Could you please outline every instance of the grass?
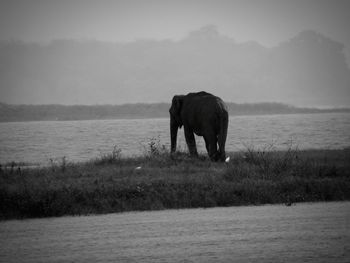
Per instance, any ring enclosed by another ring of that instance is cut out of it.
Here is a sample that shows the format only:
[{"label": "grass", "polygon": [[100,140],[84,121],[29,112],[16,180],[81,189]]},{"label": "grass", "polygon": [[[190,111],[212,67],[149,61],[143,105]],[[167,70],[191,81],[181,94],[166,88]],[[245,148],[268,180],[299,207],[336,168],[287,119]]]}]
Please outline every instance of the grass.
[{"label": "grass", "polygon": [[182,152],[170,155],[167,149],[155,141],[151,141],[142,156],[130,157],[123,157],[120,150],[115,147],[111,153],[84,163],[70,163],[64,156],[60,162],[53,162],[47,167],[40,167],[28,169],[13,165],[4,165],[0,167],[0,219],[42,217],[95,214],[139,210],[150,210],[203,207],[249,205],[280,203],[291,205],[298,202],[319,201],[350,200],[350,149],[338,150],[312,150],[302,151],[290,148],[284,151],[262,151],[250,149],[240,152],[228,153],[232,160],[228,163],[212,163],[204,154],[195,159]]}]

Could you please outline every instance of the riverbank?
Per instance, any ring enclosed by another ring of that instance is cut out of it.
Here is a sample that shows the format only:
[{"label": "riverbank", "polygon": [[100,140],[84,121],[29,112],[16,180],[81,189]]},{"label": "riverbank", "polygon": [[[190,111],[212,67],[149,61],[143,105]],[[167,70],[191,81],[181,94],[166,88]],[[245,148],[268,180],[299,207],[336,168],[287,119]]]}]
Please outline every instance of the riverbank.
[{"label": "riverbank", "polygon": [[[153,103],[149,104],[145,103],[128,104],[120,105],[20,105],[6,104],[0,102],[0,122],[46,121],[61,121],[84,120],[100,120],[123,119],[167,118],[169,118],[169,109],[171,105],[168,103]],[[290,114],[331,113],[350,113],[350,108],[307,108],[297,107],[281,103],[244,103],[242,104],[230,102],[226,102],[230,117],[231,116],[268,115],[279,114]]]},{"label": "riverbank", "polygon": [[96,214],[140,210],[159,210],[164,209],[267,204],[284,203],[288,206],[298,202],[319,201],[350,200],[350,149],[338,150],[311,150],[301,151],[294,149],[283,151],[256,151],[248,149],[243,152],[228,153],[232,160],[228,163],[211,163],[206,156],[191,159],[185,152],[170,156],[165,149],[151,144],[149,151],[142,156],[130,158],[122,157],[117,148],[111,153],[85,163],[69,163],[64,159],[47,167],[27,168],[12,166],[1,167],[0,176],[0,219]]}]

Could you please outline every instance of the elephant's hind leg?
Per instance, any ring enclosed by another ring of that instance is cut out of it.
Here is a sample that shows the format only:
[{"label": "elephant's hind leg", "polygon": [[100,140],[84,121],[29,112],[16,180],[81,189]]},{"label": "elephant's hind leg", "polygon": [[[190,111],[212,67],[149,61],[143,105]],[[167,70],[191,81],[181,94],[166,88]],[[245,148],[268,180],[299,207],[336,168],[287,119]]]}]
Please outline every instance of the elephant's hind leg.
[{"label": "elephant's hind leg", "polygon": [[185,128],[184,130],[185,134],[186,143],[187,143],[190,154],[190,155],[194,156],[198,156],[197,147],[196,148],[196,143],[193,131],[190,130]]},{"label": "elephant's hind leg", "polygon": [[207,136],[202,137],[204,138],[206,148],[208,155],[209,153],[209,142],[207,138],[205,137]]},{"label": "elephant's hind leg", "polygon": [[215,134],[213,133],[205,136],[205,139],[207,151],[209,156],[212,161],[217,161],[219,157],[219,154],[217,150],[217,138]]}]

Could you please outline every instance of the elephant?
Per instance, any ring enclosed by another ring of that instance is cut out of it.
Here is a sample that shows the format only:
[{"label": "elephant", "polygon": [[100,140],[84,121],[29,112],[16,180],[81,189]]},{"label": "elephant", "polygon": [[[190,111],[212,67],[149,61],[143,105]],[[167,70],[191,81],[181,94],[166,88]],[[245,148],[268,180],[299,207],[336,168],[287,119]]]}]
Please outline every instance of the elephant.
[{"label": "elephant", "polygon": [[178,128],[184,127],[184,133],[190,155],[194,156],[198,156],[198,154],[194,134],[204,137],[206,149],[211,160],[214,161],[225,161],[225,146],[227,135],[228,124],[229,120],[227,107],[221,98],[206,92],[202,91],[195,93],[190,93],[186,95],[176,95],[173,97],[171,106],[169,110],[170,116],[171,153],[176,152],[177,136]]}]

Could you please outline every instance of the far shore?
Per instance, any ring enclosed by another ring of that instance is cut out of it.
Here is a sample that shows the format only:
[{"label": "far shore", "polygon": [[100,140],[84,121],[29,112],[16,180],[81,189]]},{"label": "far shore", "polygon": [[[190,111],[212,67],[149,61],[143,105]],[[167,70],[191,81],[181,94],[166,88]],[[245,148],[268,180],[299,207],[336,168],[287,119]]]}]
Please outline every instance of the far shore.
[{"label": "far shore", "polygon": [[[142,103],[118,105],[13,105],[0,102],[0,122],[48,121],[71,121],[94,120],[129,119],[169,118],[170,103],[156,103],[150,104]],[[350,113],[350,108],[308,108],[297,107],[281,103],[244,103],[240,104],[227,102],[227,105],[230,116],[243,116],[266,115],[297,114],[337,113]]]}]

